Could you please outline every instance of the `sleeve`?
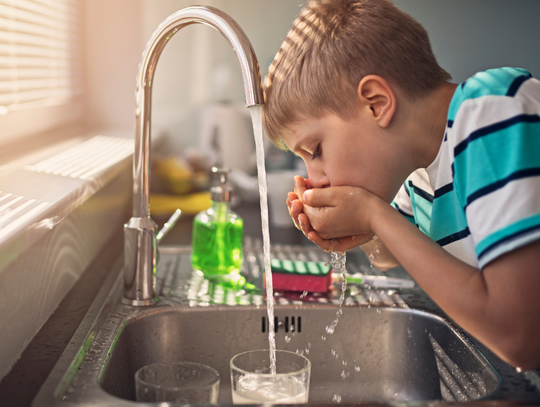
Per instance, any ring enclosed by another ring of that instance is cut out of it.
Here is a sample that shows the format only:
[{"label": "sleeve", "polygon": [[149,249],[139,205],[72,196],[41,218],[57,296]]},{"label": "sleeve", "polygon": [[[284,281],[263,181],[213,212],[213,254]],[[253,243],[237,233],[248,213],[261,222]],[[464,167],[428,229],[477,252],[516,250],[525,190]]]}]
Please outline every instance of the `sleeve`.
[{"label": "sleeve", "polygon": [[493,260],[502,255],[534,241],[540,239],[540,81],[530,79],[521,84],[519,91],[512,95],[487,96],[468,100],[460,108],[452,130],[456,132],[453,164],[454,186],[465,214],[481,269]]},{"label": "sleeve", "polygon": [[416,225],[410,194],[407,188],[405,182],[401,187],[394,199],[391,205],[408,220],[413,224]]}]

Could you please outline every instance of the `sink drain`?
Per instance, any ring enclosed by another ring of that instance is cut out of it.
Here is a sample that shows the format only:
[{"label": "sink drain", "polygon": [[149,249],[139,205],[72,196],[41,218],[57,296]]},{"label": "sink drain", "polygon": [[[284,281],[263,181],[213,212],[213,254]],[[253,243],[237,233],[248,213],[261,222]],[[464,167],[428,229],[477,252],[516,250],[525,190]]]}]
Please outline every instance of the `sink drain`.
[{"label": "sink drain", "polygon": [[[283,320],[279,321],[279,317],[275,316],[274,319],[274,329],[275,333],[278,333],[279,329],[283,329],[285,333],[294,332],[298,333],[302,333],[302,320],[300,316],[294,317],[296,316],[285,316]],[[262,319],[262,333],[267,333],[268,329],[267,322],[267,317],[263,316]]]}]

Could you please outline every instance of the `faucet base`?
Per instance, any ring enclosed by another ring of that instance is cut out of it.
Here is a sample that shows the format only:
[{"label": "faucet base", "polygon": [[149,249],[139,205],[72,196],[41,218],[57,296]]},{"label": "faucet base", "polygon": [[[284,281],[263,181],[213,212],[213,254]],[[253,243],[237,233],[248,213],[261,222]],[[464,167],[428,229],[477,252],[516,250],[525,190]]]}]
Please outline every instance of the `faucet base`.
[{"label": "faucet base", "polygon": [[156,232],[157,226],[149,216],[142,218],[131,218],[129,222],[124,225],[124,239],[125,243],[124,252],[124,296],[125,304],[137,306],[146,306],[156,303],[154,294],[155,280],[156,248]]},{"label": "faucet base", "polygon": [[150,306],[156,304],[158,301],[154,299],[136,300],[127,299],[125,297],[121,299],[121,303],[126,305],[135,306]]}]

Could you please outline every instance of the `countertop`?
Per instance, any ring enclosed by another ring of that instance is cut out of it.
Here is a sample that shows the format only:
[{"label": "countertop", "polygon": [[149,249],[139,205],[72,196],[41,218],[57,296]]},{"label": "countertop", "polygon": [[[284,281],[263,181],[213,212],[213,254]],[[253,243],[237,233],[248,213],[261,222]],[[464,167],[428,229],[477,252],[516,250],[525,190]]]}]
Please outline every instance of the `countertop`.
[{"label": "countertop", "polygon": [[[68,344],[91,305],[107,273],[121,263],[123,256],[123,231],[119,230],[109,241],[61,303],[57,309],[34,338],[10,372],[0,383],[0,406],[29,406]],[[516,370],[499,359],[482,345],[471,339],[494,365],[501,375],[504,383],[501,389],[503,393],[508,390],[508,394],[521,394],[520,399],[528,405],[540,405],[540,383],[536,383],[540,369],[536,370],[533,375],[527,376],[525,371],[516,378]],[[260,228],[260,216],[258,203],[247,203],[234,208],[244,219],[245,236],[261,239],[262,234]],[[164,238],[163,245],[188,245],[191,241],[192,216],[183,216],[173,230]],[[300,245],[312,245],[296,228],[280,229],[271,227],[270,234],[273,243]],[[429,299],[422,302],[422,308],[431,309],[434,313],[443,314]],[[489,405],[500,404],[499,400],[472,403],[476,405]],[[167,219],[156,218],[156,222],[160,227]],[[509,386],[514,388],[506,390],[504,386]]]}]

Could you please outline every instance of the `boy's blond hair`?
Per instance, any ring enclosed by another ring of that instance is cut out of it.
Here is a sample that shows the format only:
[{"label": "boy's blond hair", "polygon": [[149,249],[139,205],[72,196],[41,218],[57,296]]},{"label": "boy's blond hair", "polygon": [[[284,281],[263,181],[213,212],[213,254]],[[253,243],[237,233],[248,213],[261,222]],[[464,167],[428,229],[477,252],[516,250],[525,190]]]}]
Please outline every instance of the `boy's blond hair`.
[{"label": "boy's blond hair", "polygon": [[281,138],[291,124],[301,116],[320,117],[325,113],[332,112],[345,119],[351,116],[358,102],[357,87],[363,77],[372,73],[383,77],[393,86],[398,86],[410,99],[420,97],[451,78],[449,74],[439,66],[432,51],[427,32],[418,22],[386,0],[309,0],[295,21],[274,60],[265,79],[265,104],[263,108],[263,121],[268,136],[279,147],[286,148]]}]

